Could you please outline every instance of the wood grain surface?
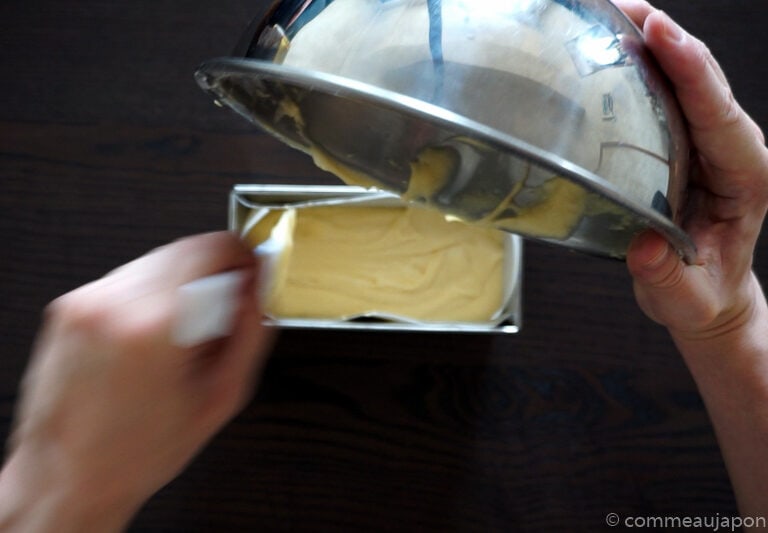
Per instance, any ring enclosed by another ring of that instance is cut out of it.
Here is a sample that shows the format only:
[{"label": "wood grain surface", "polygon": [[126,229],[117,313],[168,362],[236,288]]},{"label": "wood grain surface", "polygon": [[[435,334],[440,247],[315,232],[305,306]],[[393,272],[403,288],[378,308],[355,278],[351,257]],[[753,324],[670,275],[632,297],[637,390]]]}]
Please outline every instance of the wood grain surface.
[{"label": "wood grain surface", "polygon": [[[131,531],[601,531],[607,515],[735,516],[734,498],[708,418],[689,375],[664,331],[645,318],[635,305],[625,265],[538,244],[526,245],[523,331],[518,335],[413,334],[287,331],[281,335],[256,399],[220,434],[182,476],[160,492],[137,516]],[[7,436],[20,381],[45,302],[154,247],[183,235],[225,228],[228,190],[236,183],[336,183],[306,159],[261,133],[231,113],[213,106],[191,79],[198,62],[230,52],[250,18],[266,9],[266,2],[235,0],[174,2],[162,0],[52,2],[48,0],[5,0],[0,5],[0,224],[0,439]],[[764,53],[768,6],[756,0],[664,1],[658,4],[707,42],[723,64],[740,101],[764,129],[768,126],[768,63]],[[760,277],[768,279],[767,240],[762,239],[755,263]]]}]

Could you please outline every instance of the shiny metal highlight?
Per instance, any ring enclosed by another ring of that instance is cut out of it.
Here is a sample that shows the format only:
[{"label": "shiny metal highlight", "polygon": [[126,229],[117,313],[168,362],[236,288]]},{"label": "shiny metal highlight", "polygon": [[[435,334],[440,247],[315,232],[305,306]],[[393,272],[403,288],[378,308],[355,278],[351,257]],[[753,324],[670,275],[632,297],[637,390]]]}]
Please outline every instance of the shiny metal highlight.
[{"label": "shiny metal highlight", "polygon": [[[276,3],[265,17],[251,26],[237,50],[241,58],[224,58],[203,63],[196,75],[199,84],[214,97],[301,151],[319,151],[348,168],[370,175],[379,187],[403,195],[410,189],[412,165],[428,149],[446,150],[456,162],[444,183],[414,200],[428,203],[451,215],[473,222],[490,223],[518,233],[604,256],[623,258],[632,236],[648,226],[664,234],[689,262],[695,259],[694,245],[679,227],[689,154],[686,128],[675,101],[643,45],[641,34],[614,5],[605,0],[441,0],[285,0]],[[559,235],[516,223],[546,207],[554,218],[567,200],[552,197],[553,182],[562,178],[582,188],[577,219]]]}]

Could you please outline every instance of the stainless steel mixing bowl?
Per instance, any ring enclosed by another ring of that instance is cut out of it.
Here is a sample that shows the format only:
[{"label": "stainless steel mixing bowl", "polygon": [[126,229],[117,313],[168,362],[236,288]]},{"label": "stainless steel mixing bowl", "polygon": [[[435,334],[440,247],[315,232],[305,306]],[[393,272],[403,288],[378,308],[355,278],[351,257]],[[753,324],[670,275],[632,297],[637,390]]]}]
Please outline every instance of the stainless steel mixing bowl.
[{"label": "stainless steel mixing bowl", "polygon": [[690,261],[696,254],[691,241],[678,226],[689,158],[685,123],[667,86],[644,47],[641,33],[611,2],[601,0],[282,0],[251,25],[234,56],[208,61],[195,73],[199,84],[218,100],[296,148],[312,154],[319,166],[438,208],[451,216],[471,222],[489,224],[531,237],[602,255],[623,258],[632,236],[648,226],[660,232]]}]

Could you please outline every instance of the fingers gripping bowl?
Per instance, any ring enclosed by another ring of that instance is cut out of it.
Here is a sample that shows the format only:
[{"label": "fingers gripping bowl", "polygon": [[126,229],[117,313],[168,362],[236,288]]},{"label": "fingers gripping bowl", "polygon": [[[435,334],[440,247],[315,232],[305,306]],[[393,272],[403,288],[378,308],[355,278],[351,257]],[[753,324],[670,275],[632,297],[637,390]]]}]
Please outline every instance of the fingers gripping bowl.
[{"label": "fingers gripping bowl", "polygon": [[320,167],[335,173],[348,183],[390,190],[409,201],[430,205],[452,218],[485,225],[608,257],[623,258],[634,234],[649,227],[663,234],[689,262],[695,258],[695,248],[679,226],[689,155],[685,126],[675,101],[644,48],[640,32],[607,0],[520,0],[511,2],[448,0],[284,0],[275,4],[264,18],[255,22],[242,40],[237,56],[204,62],[196,74],[198,83],[223,105],[229,106],[287,143],[311,155]]}]

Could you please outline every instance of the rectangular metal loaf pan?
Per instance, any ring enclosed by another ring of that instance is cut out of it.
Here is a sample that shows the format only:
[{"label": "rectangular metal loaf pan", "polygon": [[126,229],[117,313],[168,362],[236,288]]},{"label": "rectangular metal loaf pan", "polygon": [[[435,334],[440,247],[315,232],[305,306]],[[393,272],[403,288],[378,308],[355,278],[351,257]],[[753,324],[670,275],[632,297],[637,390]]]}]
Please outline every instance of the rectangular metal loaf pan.
[{"label": "rectangular metal loaf pan", "polygon": [[[515,235],[504,233],[504,269],[503,273],[504,293],[503,306],[496,320],[485,322],[450,322],[379,319],[366,318],[349,320],[305,318],[292,318],[268,319],[269,323],[288,328],[438,332],[509,333],[517,333],[521,328],[522,239]],[[401,207],[405,204],[395,195],[357,187],[344,186],[268,185],[235,185],[230,195],[229,218],[229,230],[241,235],[249,215],[254,209],[267,208],[279,209],[318,205],[345,205],[381,207]]]}]

